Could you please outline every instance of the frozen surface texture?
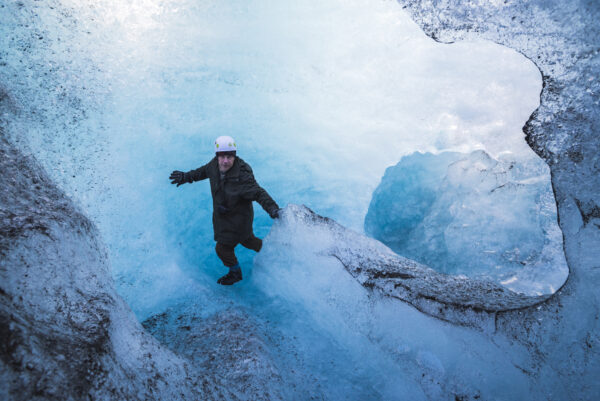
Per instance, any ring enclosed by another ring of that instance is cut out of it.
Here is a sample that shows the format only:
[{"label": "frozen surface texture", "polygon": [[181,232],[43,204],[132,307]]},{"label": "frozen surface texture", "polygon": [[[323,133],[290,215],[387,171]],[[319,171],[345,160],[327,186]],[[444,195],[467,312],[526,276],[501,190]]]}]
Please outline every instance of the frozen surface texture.
[{"label": "frozen surface texture", "polygon": [[405,157],[395,166],[389,168],[375,192],[365,222],[365,231],[389,246],[400,255],[416,260],[444,273],[494,280],[515,291],[531,294],[554,293],[564,282],[569,271],[564,257],[562,233],[558,227],[556,209],[547,165],[537,157],[519,161],[513,155],[505,154],[495,159],[480,149],[469,154],[443,152],[439,155],[416,153]]},{"label": "frozen surface texture", "polygon": [[[420,64],[406,65],[404,54],[419,55],[405,31],[365,31],[382,26],[399,27],[396,3],[377,2],[376,20],[357,18],[369,14],[361,3],[292,2],[299,8],[250,7],[249,2],[74,2],[50,0],[1,2],[0,69],[0,152],[0,312],[0,399],[153,399],[240,398],[241,379],[257,398],[357,400],[593,399],[600,391],[599,310],[598,103],[598,6],[596,2],[402,2],[428,34],[443,42],[465,37],[487,38],[521,51],[542,70],[544,85],[540,107],[526,125],[527,142],[550,166],[570,275],[566,284],[553,296],[530,297],[482,280],[445,276],[394,254],[387,247],[300,207],[290,206],[273,228],[252,267],[251,256],[243,255],[245,279],[231,291],[213,287],[220,268],[210,245],[210,212],[196,206],[210,200],[208,192],[189,186],[176,193],[165,180],[175,160],[190,168],[209,155],[214,132],[222,128],[245,135],[248,153],[260,154],[270,162],[252,164],[259,177],[285,170],[298,180],[282,184],[277,199],[297,196],[354,226],[361,221],[370,195],[385,167],[397,161],[401,151],[453,149],[471,151],[476,141],[503,152],[507,133],[515,145],[521,134],[497,123],[522,121],[521,114],[494,115],[516,103],[509,93],[521,86],[510,74],[491,88],[462,90],[473,81],[488,83],[491,53],[507,59],[516,55],[489,45],[483,56],[488,62],[470,69],[459,82],[453,75],[443,76],[438,87],[427,85],[448,67],[449,50],[418,78],[394,83],[380,77],[406,78],[397,71],[422,71]],[[94,226],[61,191],[83,206],[101,230],[115,259],[117,281],[136,311],[148,319],[146,325],[170,350],[146,333],[113,288],[107,255]],[[200,307],[160,310],[177,295]],[[277,139],[278,146],[265,154],[258,138]],[[418,119],[405,126],[408,135],[398,135],[399,122],[416,113]],[[257,228],[265,235],[271,222],[257,214]],[[412,93],[427,92],[417,104],[412,96],[399,96],[396,88]],[[470,46],[455,46],[469,56],[452,56],[472,63]],[[225,339],[230,332],[239,336],[229,345],[244,348],[232,353]],[[522,113],[529,115],[533,102],[518,101]],[[458,128],[437,138],[436,132],[452,125]],[[60,190],[46,177],[40,163],[58,183]],[[332,24],[331,11],[345,9]],[[408,53],[392,52],[401,42]],[[272,174],[267,184],[284,181]],[[475,135],[465,142],[462,138],[469,130]],[[349,21],[361,23],[337,30]],[[345,157],[331,157],[333,148]]]},{"label": "frozen surface texture", "polygon": [[[284,386],[277,367],[270,356],[264,335],[259,332],[257,325],[248,314],[237,308],[227,308],[208,317],[203,317],[196,312],[202,309],[201,305],[192,304],[166,311],[145,320],[142,325],[160,341],[170,347],[178,354],[187,357],[196,368],[205,374],[200,391],[209,399],[269,400],[282,400],[287,399],[280,393]],[[219,386],[215,386],[210,380],[214,380]]]},{"label": "frozen surface texture", "polygon": [[[265,296],[283,300],[286,305],[296,305],[293,309],[302,316],[307,326],[321,334],[313,347],[330,337],[335,348],[320,354],[320,363],[327,366],[339,347],[351,356],[344,366],[333,365],[342,377],[346,377],[366,395],[350,398],[391,400],[414,399],[547,399],[543,381],[556,379],[556,372],[551,373],[552,379],[536,375],[538,367],[545,364],[544,356],[530,349],[516,337],[507,337],[497,322],[504,313],[516,313],[540,307],[549,297],[530,297],[512,292],[494,283],[463,277],[443,275],[425,266],[399,256],[381,243],[344,227],[332,220],[318,215],[303,206],[289,205],[266,238],[264,248],[256,257],[252,285],[260,289]],[[378,374],[365,376],[358,374],[357,368]],[[339,392],[331,396],[324,392],[326,398],[341,399]],[[311,348],[301,348],[302,354],[310,355]],[[293,336],[305,336],[302,331],[295,331]]]},{"label": "frozen surface texture", "polygon": [[[256,339],[253,326],[244,315],[238,312],[185,326],[190,338],[168,338],[181,356],[175,354],[162,346],[142,328],[129,308],[115,291],[105,250],[93,225],[50,180],[34,160],[24,156],[0,136],[0,329],[2,340],[0,348],[0,396],[3,400],[66,399],[204,399],[209,400],[254,399],[283,399],[266,384],[277,380],[277,371],[269,365],[268,354]],[[207,351],[201,364],[188,363],[186,356],[194,357]],[[156,317],[150,326],[156,331],[160,320]],[[167,334],[159,331],[157,338],[164,338]],[[236,336],[234,341],[227,337],[226,333]]]},{"label": "frozen surface texture", "polygon": [[[331,256],[339,260],[348,272],[367,288],[375,288],[386,295],[408,302],[421,311],[444,320],[493,332],[495,331],[495,317],[497,312],[525,308],[543,302],[548,296],[531,297],[513,292],[501,286],[488,281],[476,280],[465,277],[442,274],[426,266],[409,259],[401,257],[379,242],[347,229],[330,219],[318,215],[305,207],[290,205],[286,213],[287,225],[293,227],[302,227],[307,231],[314,231],[322,247],[311,244],[310,248],[317,254]],[[323,233],[327,240],[320,237],[316,233]]]},{"label": "frozen surface texture", "polygon": [[539,368],[539,375],[554,371],[559,380],[548,381],[546,389],[549,398],[591,399],[600,392],[596,378],[600,375],[599,340],[600,302],[597,289],[600,282],[600,198],[600,156],[598,135],[600,120],[600,83],[598,79],[600,64],[599,37],[600,3],[593,1],[528,1],[486,2],[428,1],[399,1],[431,38],[444,42],[475,38],[484,38],[514,48],[532,60],[540,69],[543,79],[540,107],[534,112],[524,128],[528,143],[550,166],[560,225],[564,235],[566,258],[571,272],[564,287],[542,307],[524,312],[503,314],[497,323],[511,336],[526,341],[543,355],[545,364]]},{"label": "frozen surface texture", "polygon": [[0,287],[0,323],[2,342],[0,349],[0,399],[136,399],[164,398],[187,399],[196,395],[191,373],[181,359],[159,345],[157,341],[143,330],[128,307],[115,292],[109,270],[105,251],[92,224],[51,182],[37,163],[21,154],[0,137]]}]

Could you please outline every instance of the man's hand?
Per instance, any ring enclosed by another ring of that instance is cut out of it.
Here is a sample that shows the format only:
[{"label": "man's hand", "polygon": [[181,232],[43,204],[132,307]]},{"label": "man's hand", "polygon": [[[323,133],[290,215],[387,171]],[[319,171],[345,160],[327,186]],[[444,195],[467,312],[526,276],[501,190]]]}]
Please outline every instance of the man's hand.
[{"label": "man's hand", "polygon": [[176,170],[171,173],[171,174],[169,178],[171,181],[172,179],[171,184],[177,184],[177,188],[178,187],[184,183],[185,183],[184,179],[184,175],[185,173],[181,171]]},{"label": "man's hand", "polygon": [[282,209],[278,208],[272,208],[268,213],[272,219],[274,219],[279,218],[280,214],[280,213]]}]

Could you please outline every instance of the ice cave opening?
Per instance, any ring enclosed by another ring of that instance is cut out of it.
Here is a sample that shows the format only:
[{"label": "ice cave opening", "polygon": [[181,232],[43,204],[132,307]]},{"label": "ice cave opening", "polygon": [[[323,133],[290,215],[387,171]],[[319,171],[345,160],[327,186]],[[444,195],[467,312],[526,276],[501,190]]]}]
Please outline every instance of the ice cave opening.
[{"label": "ice cave opening", "polygon": [[[19,18],[41,20],[39,45],[28,54],[4,53],[4,69],[16,74],[13,91],[21,94],[18,101],[44,111],[44,118],[22,115],[12,123],[26,127],[27,136],[12,139],[37,157],[62,189],[81,206],[98,227],[107,246],[118,291],[141,321],[168,309],[193,304],[202,317],[239,307],[282,336],[271,352],[301,350],[304,367],[325,388],[340,399],[382,398],[411,388],[411,363],[436,372],[452,361],[458,365],[470,363],[460,349],[426,349],[429,320],[408,307],[379,303],[374,309],[355,281],[340,270],[339,263],[305,254],[288,244],[318,234],[299,230],[284,241],[271,235],[272,220],[256,206],[255,234],[266,238],[264,254],[237,248],[246,278],[232,289],[215,286],[215,280],[225,271],[213,251],[210,190],[205,182],[174,188],[167,179],[171,171],[195,169],[212,158],[214,137],[227,133],[237,139],[240,156],[250,163],[260,184],[282,205],[303,204],[353,230],[374,236],[402,255],[449,273],[495,280],[517,291],[534,294],[554,292],[568,276],[548,168],[527,145],[521,128],[538,105],[542,77],[534,64],[516,51],[486,41],[439,44],[424,35],[395,1],[376,1],[214,2],[148,0],[129,3],[107,0],[97,2],[61,1],[59,7],[31,3],[18,18],[17,3],[8,4],[2,30],[26,29]],[[507,366],[505,374],[515,376],[515,393],[523,383],[516,369]],[[82,110],[76,121],[65,119],[66,107]],[[461,337],[462,328],[448,328],[448,336]],[[411,332],[402,327],[405,321],[413,323]],[[388,375],[405,378],[388,383]],[[311,386],[296,378],[297,386]]]}]

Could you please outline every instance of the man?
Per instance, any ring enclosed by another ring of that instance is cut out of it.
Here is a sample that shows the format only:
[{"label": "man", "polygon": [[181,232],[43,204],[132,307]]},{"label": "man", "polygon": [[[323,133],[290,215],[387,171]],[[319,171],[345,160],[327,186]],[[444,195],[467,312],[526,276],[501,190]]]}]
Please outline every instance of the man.
[{"label": "man", "polygon": [[213,220],[214,238],[216,242],[216,254],[229,269],[227,274],[218,279],[217,283],[224,285],[231,285],[243,279],[240,266],[234,252],[234,248],[240,243],[245,247],[258,252],[262,246],[262,240],[254,235],[252,226],[254,217],[252,201],[257,201],[272,218],[277,218],[280,209],[276,202],[269,195],[255,180],[251,167],[240,158],[236,156],[237,147],[234,139],[228,136],[221,136],[215,140],[215,157],[205,165],[189,172],[173,171],[170,177],[171,183],[178,186],[209,178],[213,204]]}]

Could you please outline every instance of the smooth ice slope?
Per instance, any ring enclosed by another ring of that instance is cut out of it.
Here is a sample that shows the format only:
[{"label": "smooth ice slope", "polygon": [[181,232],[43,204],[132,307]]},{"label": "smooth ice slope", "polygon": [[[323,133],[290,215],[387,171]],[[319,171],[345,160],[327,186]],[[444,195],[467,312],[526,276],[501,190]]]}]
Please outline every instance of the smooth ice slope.
[{"label": "smooth ice slope", "polygon": [[444,152],[438,155],[417,153],[405,157],[395,166],[389,168],[375,192],[365,221],[365,231],[385,243],[401,255],[416,260],[447,274],[456,274],[494,280],[513,290],[530,294],[553,293],[564,283],[568,272],[563,250],[562,234],[557,223],[556,209],[547,165],[537,158],[516,161],[513,155],[503,153],[498,161],[483,151],[476,151],[469,154]]}]

